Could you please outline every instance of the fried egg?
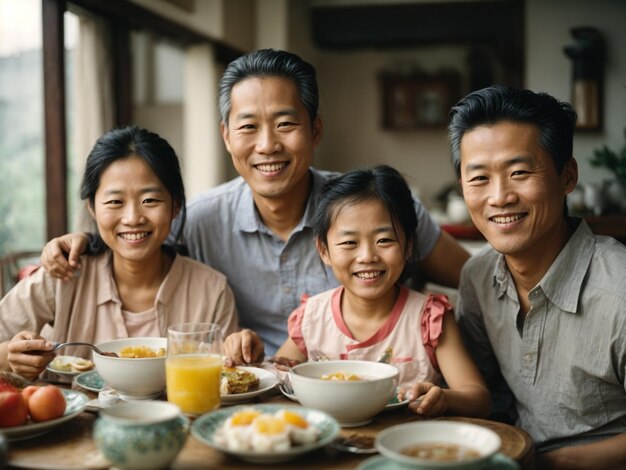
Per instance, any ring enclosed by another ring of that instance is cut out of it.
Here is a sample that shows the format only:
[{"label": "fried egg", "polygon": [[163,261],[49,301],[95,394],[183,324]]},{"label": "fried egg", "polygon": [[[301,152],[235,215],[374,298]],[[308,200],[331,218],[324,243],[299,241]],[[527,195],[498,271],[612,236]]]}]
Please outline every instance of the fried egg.
[{"label": "fried egg", "polygon": [[235,413],[226,419],[221,429],[221,433],[216,437],[217,443],[224,445],[230,449],[239,451],[244,450],[249,450],[251,447],[251,439],[252,423],[261,413],[253,408],[246,408]]},{"label": "fried egg", "polygon": [[288,429],[291,440],[295,444],[308,444],[316,442],[320,433],[317,428],[309,423],[302,415],[294,411],[283,409],[277,412],[275,416],[286,424]]},{"label": "fried egg", "polygon": [[289,435],[289,430],[287,424],[282,420],[272,415],[262,414],[254,419],[251,426],[251,445],[253,450],[259,452],[283,452],[289,450],[291,446]]}]

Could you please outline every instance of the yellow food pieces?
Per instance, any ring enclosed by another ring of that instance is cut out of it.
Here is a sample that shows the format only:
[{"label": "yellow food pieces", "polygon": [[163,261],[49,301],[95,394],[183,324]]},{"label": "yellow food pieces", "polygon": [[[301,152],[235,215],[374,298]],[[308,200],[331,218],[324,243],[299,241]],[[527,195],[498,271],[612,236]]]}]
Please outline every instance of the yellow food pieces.
[{"label": "yellow food pieces", "polygon": [[149,358],[160,357],[165,356],[165,348],[158,348],[155,352],[155,350],[149,347],[145,346],[126,346],[121,349],[119,353],[119,357],[124,358]]},{"label": "yellow food pieces", "polygon": [[341,371],[323,375],[321,377],[322,380],[341,381],[357,381],[364,380],[359,376],[349,372]]}]

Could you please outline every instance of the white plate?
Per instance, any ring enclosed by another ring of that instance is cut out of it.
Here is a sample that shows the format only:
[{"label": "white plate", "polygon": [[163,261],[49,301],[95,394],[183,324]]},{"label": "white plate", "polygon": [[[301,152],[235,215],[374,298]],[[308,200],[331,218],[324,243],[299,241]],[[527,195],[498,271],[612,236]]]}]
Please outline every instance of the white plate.
[{"label": "white plate", "polygon": [[[47,370],[56,374],[68,376],[75,376],[86,372],[85,370],[81,371],[72,370],[66,371],[68,370],[61,370],[53,367],[52,363],[57,360],[61,360],[65,362],[65,363],[74,361],[79,360],[83,360],[85,359],[77,356],[70,356],[58,355],[46,368]],[[88,370],[93,370],[93,366]]]},{"label": "white plate", "polygon": [[[409,402],[408,398],[402,401],[398,401],[397,396],[394,396],[390,402],[385,406],[384,410],[388,410],[406,406]],[[298,398],[294,394],[290,394],[286,392],[282,384],[279,384],[278,387],[281,393],[286,397],[293,401],[299,403]]]},{"label": "white plate", "polygon": [[277,384],[277,377],[271,372],[264,369],[253,367],[238,367],[237,368],[254,374],[258,377],[260,382],[258,390],[244,393],[223,395],[221,397],[221,402],[226,405],[243,403],[272,389]]},{"label": "white plate", "polygon": [[97,370],[93,370],[78,375],[74,377],[73,381],[78,385],[86,389],[97,393],[101,391],[106,385],[103,379],[99,374]]},{"label": "white plate", "polygon": [[[226,408],[202,415],[193,422],[190,433],[199,441],[206,445],[249,462],[267,464],[288,461],[300,455],[325,446],[334,440],[340,429],[336,420],[329,415],[321,411],[292,405],[261,404],[263,405],[245,405]],[[295,446],[284,452],[269,452],[239,451],[231,450],[215,442],[214,435],[228,417],[237,412],[250,406],[264,413],[272,414],[282,409],[292,409],[300,414],[310,423],[320,431],[320,437],[315,443]]]},{"label": "white plate", "polygon": [[81,392],[65,389],[61,389],[65,397],[66,403],[66,408],[65,413],[62,417],[38,423],[29,423],[24,425],[11,427],[0,428],[0,433],[4,434],[9,440],[21,440],[38,436],[47,432],[56,426],[75,417],[83,411],[90,399]]}]

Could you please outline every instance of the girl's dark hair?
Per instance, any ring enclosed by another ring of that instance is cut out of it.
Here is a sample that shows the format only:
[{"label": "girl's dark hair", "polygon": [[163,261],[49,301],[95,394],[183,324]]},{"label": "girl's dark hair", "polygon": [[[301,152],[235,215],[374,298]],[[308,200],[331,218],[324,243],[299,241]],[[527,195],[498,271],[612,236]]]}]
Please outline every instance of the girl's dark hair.
[{"label": "girl's dark hair", "polygon": [[[368,169],[361,169],[350,171],[327,182],[319,194],[313,223],[314,236],[326,247],[328,243],[327,235],[330,228],[337,216],[340,209],[346,205],[371,200],[378,200],[386,207],[390,214],[394,230],[397,235],[397,226],[401,227],[405,235],[405,251],[411,254],[404,267],[417,259],[417,218],[414,205],[414,201],[409,187],[403,176],[395,169],[385,164]],[[407,274],[406,269],[400,280],[404,280]]]},{"label": "girl's dark hair", "polygon": [[[95,200],[95,195],[99,186],[102,173],[115,161],[134,156],[142,159],[151,169],[170,192],[173,202],[179,209],[178,217],[179,222],[175,238],[175,247],[178,251],[182,251],[177,243],[181,236],[186,218],[186,200],[183,182],[178,158],[174,150],[167,141],[157,134],[135,126],[114,129],[99,138],[88,156],[80,190],[81,200],[88,200],[93,208]],[[99,254],[108,249],[99,234],[91,237],[89,252],[93,254]]]}]

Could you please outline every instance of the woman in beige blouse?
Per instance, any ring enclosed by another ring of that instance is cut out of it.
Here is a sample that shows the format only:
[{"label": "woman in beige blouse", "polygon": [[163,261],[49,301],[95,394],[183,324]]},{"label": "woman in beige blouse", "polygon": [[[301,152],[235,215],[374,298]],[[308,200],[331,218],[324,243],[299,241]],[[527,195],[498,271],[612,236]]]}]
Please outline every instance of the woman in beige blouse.
[{"label": "woman in beige blouse", "polygon": [[[86,200],[88,208],[98,227],[98,235],[92,240],[90,254],[80,259],[81,275],[68,281],[51,278],[42,268],[17,284],[0,302],[0,370],[10,369],[26,377],[35,378],[55,356],[50,350],[56,341],[84,341],[96,343],[117,338],[144,336],[165,336],[168,325],[184,322],[215,322],[221,324],[226,335],[237,329],[237,317],[233,295],[224,275],[203,264],[176,253],[174,247],[164,244],[169,235],[173,219],[179,217],[177,241],[185,222],[185,195],[178,159],[172,147],[157,134],[135,127],[111,130],[98,140],[88,157],[81,187],[81,199]],[[90,351],[81,346],[64,350],[64,354],[89,357]]]}]

